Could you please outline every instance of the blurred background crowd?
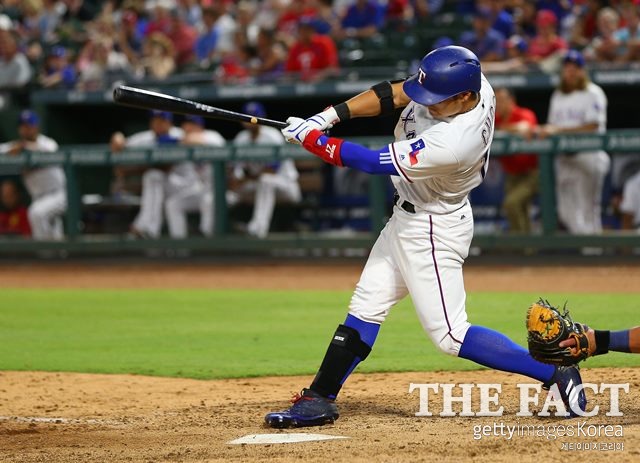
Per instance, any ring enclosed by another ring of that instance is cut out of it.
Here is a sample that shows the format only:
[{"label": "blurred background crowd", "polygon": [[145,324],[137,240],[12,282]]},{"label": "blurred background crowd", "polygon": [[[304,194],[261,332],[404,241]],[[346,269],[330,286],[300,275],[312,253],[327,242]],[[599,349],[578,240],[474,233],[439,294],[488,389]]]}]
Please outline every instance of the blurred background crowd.
[{"label": "blurred background crowd", "polygon": [[341,68],[394,64],[406,57],[408,67],[432,47],[455,43],[471,48],[486,64],[485,71],[511,71],[535,65],[545,68],[557,63],[558,53],[570,48],[583,50],[588,61],[613,65],[638,62],[640,57],[639,0],[463,0],[454,2],[441,0],[239,0],[4,0],[0,7],[0,88],[31,86],[71,88],[86,90],[99,89],[118,79],[166,80],[177,74],[204,73],[207,79],[225,82],[243,83],[291,78],[317,80],[336,76]]},{"label": "blurred background crowd", "polygon": [[[560,85],[535,111],[520,105],[512,88],[497,88],[497,132],[530,139],[562,134],[606,133],[608,96],[588,78],[590,69],[626,69],[640,73],[640,0],[298,0],[3,0],[0,4],[0,92],[26,95],[20,108],[32,107],[31,91],[107,91],[118,82],[190,86],[217,83],[240,88],[263,83],[343,81],[354,68],[360,81],[371,67],[377,80],[411,75],[424,54],[441,45],[460,44],[474,51],[481,60],[484,73],[514,75],[529,71],[548,73]],[[348,169],[331,169],[314,159],[271,163],[243,162],[227,165],[225,202],[231,209],[249,203],[243,217],[232,224],[234,230],[261,238],[278,227],[274,215],[276,200],[294,204],[310,217],[303,229],[316,231],[336,228],[367,231],[368,176]],[[97,201],[83,194],[83,231],[92,232],[92,223],[101,222],[98,232],[112,232],[105,217],[110,206],[126,224],[125,232],[135,239],[160,237],[165,231],[171,238],[214,234],[214,177],[209,164],[179,163],[163,165],[118,166],[108,172],[109,183]],[[557,206],[560,227],[573,234],[601,234],[603,229],[640,229],[640,157],[626,156],[623,164],[602,151],[573,154],[560,153],[555,157],[556,191],[562,191]],[[126,122],[105,115],[85,131],[96,133],[90,143],[108,143],[113,154],[129,148],[152,148],[165,145],[211,146],[282,145],[282,135],[267,127],[214,124],[199,118],[184,118],[161,112],[149,114],[146,130],[134,132]],[[60,165],[9,173],[0,170],[0,233],[55,241],[64,238],[63,220],[68,207],[66,171]],[[541,176],[537,153],[513,153],[494,162],[483,185],[472,193],[477,228],[483,228],[482,217],[491,219],[483,232],[539,233],[540,229],[538,195]],[[72,101],[68,103],[63,124],[48,124],[43,135],[38,112],[27,110],[10,123],[18,138],[0,145],[0,152],[13,156],[25,150],[55,152],[64,125],[72,125]],[[241,110],[259,116],[298,110],[302,107],[243,100]],[[355,122],[338,136],[358,134],[387,135],[373,119],[362,126]],[[576,100],[584,106],[585,121],[565,122],[553,99],[569,98],[566,117],[575,115]],[[73,132],[77,137],[89,122],[85,119]],[[89,184],[94,178],[77,176],[80,183]],[[96,129],[113,131],[109,140]],[[304,108],[307,116],[322,107]],[[131,209],[126,219],[121,218],[126,207]],[[78,143],[67,136],[63,143]]]}]

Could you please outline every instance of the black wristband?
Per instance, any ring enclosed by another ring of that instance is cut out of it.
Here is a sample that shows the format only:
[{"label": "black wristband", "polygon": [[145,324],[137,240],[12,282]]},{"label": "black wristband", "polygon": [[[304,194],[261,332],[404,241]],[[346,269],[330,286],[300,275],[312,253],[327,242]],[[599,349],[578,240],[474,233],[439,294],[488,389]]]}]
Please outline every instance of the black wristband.
[{"label": "black wristband", "polygon": [[605,354],[609,352],[610,336],[610,331],[604,331],[594,330],[595,335],[596,349],[593,355],[600,355]]},{"label": "black wristband", "polygon": [[388,81],[384,81],[374,85],[371,88],[374,92],[378,98],[380,103],[381,115],[391,114],[394,110],[393,93],[392,84]]},{"label": "black wristband", "polygon": [[341,122],[348,120],[352,117],[351,116],[349,108],[347,104],[343,102],[334,106],[336,113]]}]

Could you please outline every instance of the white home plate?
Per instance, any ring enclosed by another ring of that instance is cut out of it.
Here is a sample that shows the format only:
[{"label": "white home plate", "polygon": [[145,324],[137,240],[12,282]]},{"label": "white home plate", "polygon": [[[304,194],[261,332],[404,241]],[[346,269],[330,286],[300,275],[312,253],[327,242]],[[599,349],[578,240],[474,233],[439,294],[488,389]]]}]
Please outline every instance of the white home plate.
[{"label": "white home plate", "polygon": [[271,444],[292,443],[341,439],[346,439],[349,437],[343,436],[328,435],[320,434],[298,433],[274,433],[272,434],[251,434],[228,442],[228,444]]}]

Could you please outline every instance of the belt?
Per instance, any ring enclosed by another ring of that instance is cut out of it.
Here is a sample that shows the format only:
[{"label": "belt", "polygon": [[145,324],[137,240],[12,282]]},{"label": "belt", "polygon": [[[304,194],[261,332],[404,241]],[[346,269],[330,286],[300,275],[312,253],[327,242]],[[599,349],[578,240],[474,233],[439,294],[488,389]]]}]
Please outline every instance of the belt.
[{"label": "belt", "polygon": [[394,191],[394,203],[404,210],[409,213],[414,214],[416,211],[414,204],[411,203],[407,201],[402,200],[401,201],[398,193]]}]

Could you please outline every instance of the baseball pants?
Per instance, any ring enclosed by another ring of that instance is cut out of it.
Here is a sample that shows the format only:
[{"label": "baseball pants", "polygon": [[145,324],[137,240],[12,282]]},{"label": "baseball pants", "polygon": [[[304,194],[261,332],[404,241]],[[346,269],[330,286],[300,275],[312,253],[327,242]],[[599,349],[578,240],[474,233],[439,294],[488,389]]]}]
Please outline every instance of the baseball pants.
[{"label": "baseball pants", "polygon": [[67,200],[66,191],[60,190],[39,197],[33,200],[28,209],[28,218],[31,226],[33,238],[37,240],[62,240],[64,236],[64,232],[62,216],[66,211],[67,207]]},{"label": "baseball pants", "polygon": [[436,215],[421,211],[411,214],[396,206],[393,215],[375,243],[352,297],[349,309],[350,314],[366,322],[382,324],[395,304],[409,294],[423,328],[435,345],[448,354],[457,355],[469,327],[465,308],[466,294],[463,281],[462,266],[467,256],[473,233],[473,216],[468,200],[462,208],[450,214]]},{"label": "baseball pants", "polygon": [[286,201],[297,202],[301,201],[301,193],[298,181],[275,174],[267,173],[262,173],[256,183],[256,190],[253,213],[251,219],[247,225],[247,229],[249,233],[259,238],[263,238],[267,236],[270,227],[276,200],[276,194]]},{"label": "baseball pants", "polygon": [[601,206],[604,181],[610,165],[610,160],[607,154],[603,152],[579,153],[573,155],[557,155],[555,167],[558,216],[571,234],[602,234]]}]

